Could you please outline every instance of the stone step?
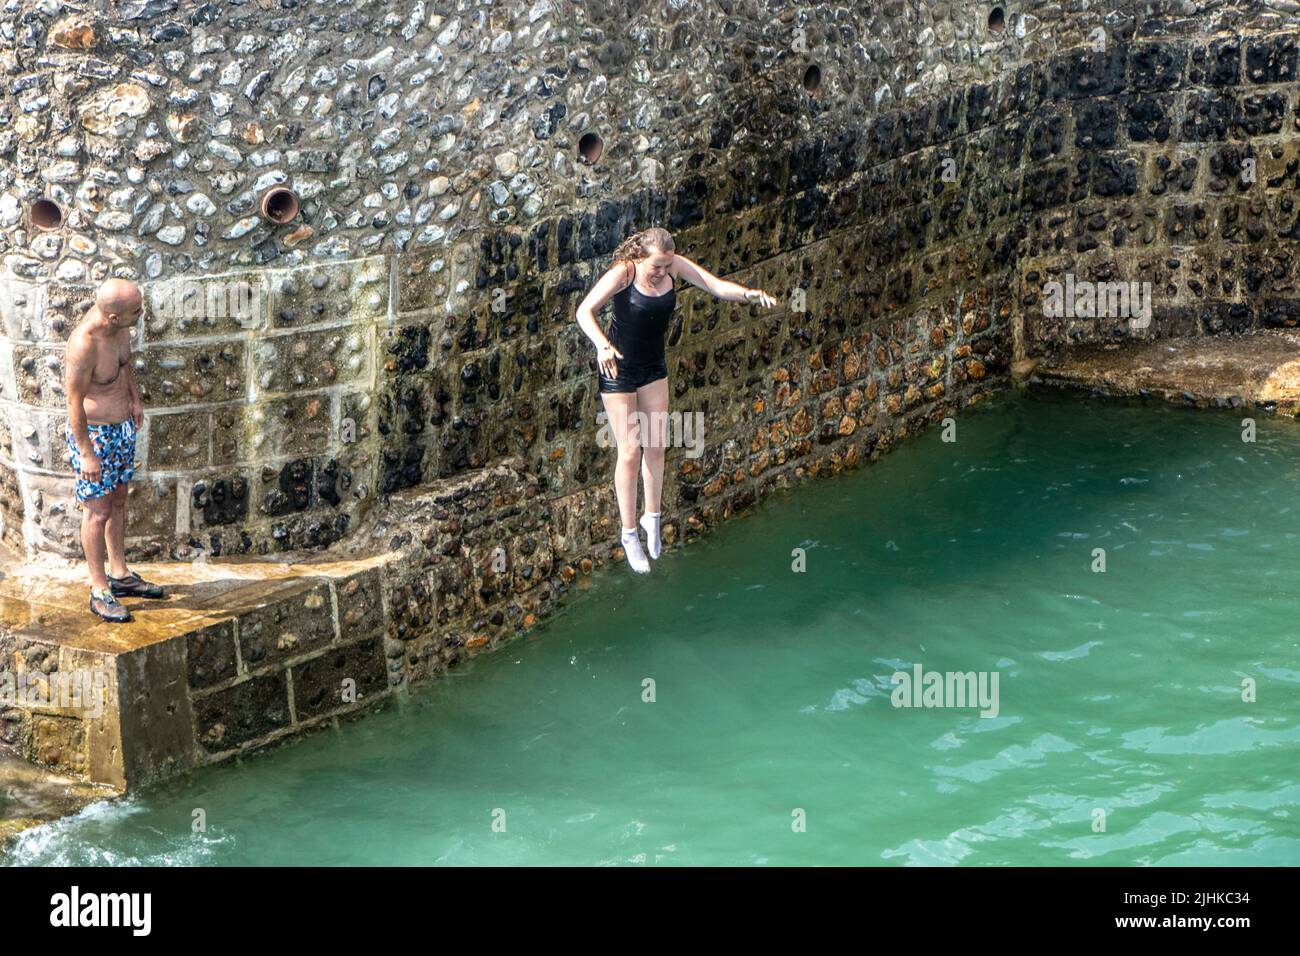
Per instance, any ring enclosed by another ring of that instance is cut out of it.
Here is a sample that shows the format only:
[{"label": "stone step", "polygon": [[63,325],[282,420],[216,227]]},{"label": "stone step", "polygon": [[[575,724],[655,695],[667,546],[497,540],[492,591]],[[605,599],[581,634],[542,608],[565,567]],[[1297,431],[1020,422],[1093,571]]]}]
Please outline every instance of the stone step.
[{"label": "stone step", "polygon": [[[136,618],[125,625],[105,622],[90,613],[84,567],[54,559],[25,560],[9,553],[0,557],[0,747],[59,772],[119,788],[168,776],[276,731],[291,732],[307,719],[354,708],[387,693],[378,569],[384,557],[296,562],[237,560],[196,564],[168,562],[135,565],[134,570],[168,588],[163,600],[124,599]],[[359,703],[322,709],[317,701],[292,700],[288,690],[291,670],[303,681],[319,681],[326,666],[315,662],[324,655],[342,655],[353,663]],[[358,646],[370,652],[368,661],[355,661]],[[267,688],[283,688],[283,699],[273,699]]]},{"label": "stone step", "polygon": [[1300,415],[1300,330],[1259,330],[1244,334],[1156,340],[1118,346],[1075,347],[1061,356],[1038,359],[1020,373],[1033,385],[1086,389],[1102,395],[1154,397],[1173,403],[1206,407],[1238,407],[1292,416]]}]

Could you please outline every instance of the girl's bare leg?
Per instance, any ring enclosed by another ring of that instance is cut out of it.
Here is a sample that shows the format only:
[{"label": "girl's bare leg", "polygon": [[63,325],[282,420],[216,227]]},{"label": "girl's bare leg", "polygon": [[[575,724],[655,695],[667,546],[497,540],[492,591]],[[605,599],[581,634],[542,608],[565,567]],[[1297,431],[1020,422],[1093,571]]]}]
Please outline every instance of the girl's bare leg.
[{"label": "girl's bare leg", "polygon": [[616,393],[602,392],[600,395],[606,411],[608,424],[618,448],[614,479],[616,493],[623,530],[634,530],[636,526],[637,476],[641,461],[640,437],[636,420],[632,413],[638,411],[638,397],[636,393]]},{"label": "girl's bare leg", "polygon": [[650,558],[657,559],[661,553],[660,532],[660,508],[667,442],[670,437],[666,418],[668,405],[668,385],[666,377],[637,389],[638,409],[645,413],[645,423],[648,433],[643,450],[641,468],[645,491],[646,511],[639,523],[646,533],[646,547]]},{"label": "girl's bare leg", "polygon": [[637,409],[645,413],[650,432],[643,450],[641,463],[646,509],[648,513],[657,514],[660,510],[667,438],[669,438],[666,417],[669,399],[667,378],[644,385],[637,390]]},{"label": "girl's bare leg", "polygon": [[615,469],[615,484],[622,525],[620,542],[631,570],[641,575],[650,572],[650,565],[641,543],[635,517],[636,511],[637,477],[641,460],[641,435],[637,415],[637,397],[635,393],[601,393],[612,432],[618,445],[618,454]]}]

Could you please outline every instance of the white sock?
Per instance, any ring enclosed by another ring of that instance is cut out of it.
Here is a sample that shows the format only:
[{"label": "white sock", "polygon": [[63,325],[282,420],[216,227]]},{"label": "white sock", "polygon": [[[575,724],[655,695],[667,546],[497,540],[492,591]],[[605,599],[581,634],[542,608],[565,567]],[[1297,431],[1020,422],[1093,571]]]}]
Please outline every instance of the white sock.
[{"label": "white sock", "polygon": [[622,530],[621,543],[625,552],[628,564],[634,572],[641,574],[649,573],[650,568],[649,563],[643,550],[637,529]]},{"label": "white sock", "polygon": [[661,552],[660,533],[660,512],[645,512],[640,519],[641,526],[646,532],[647,542],[646,546],[650,558],[658,560]]}]

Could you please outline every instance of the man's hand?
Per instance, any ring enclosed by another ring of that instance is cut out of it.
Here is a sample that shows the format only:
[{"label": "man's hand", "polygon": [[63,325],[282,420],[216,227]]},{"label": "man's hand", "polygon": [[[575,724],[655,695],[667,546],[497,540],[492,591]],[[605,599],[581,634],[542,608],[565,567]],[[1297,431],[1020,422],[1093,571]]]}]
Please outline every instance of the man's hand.
[{"label": "man's hand", "polygon": [[144,411],[141,401],[137,398],[133,403],[132,410],[132,414],[137,431],[142,428]]},{"label": "man's hand", "polygon": [[744,295],[745,301],[753,304],[757,304],[765,308],[769,308],[775,305],[775,300],[763,290],[759,289],[747,289]]},{"label": "man's hand", "polygon": [[91,483],[98,483],[102,478],[102,464],[98,456],[92,451],[88,454],[84,453],[80,454],[80,477],[84,480]]}]

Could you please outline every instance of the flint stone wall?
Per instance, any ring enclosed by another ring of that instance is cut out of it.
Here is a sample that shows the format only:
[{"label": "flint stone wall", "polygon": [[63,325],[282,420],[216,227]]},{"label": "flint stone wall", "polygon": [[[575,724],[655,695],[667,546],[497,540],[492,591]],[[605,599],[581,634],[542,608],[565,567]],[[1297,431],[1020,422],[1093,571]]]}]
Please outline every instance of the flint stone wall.
[{"label": "flint stone wall", "polygon": [[[215,556],[322,548],[381,516],[391,495],[518,456],[552,500],[587,492],[599,503],[573,538],[575,552],[610,536],[612,452],[597,445],[594,357],[572,313],[625,234],[656,221],[674,232],[680,250],[719,274],[773,291],[782,305],[765,312],[686,291],[668,341],[674,410],[705,413],[707,453],[697,460],[670,450],[665,516],[695,531],[793,478],[855,464],[909,431],[1007,383],[1011,361],[1086,341],[1226,332],[1293,321],[1297,7],[1290,2],[886,3],[855,8],[731,2],[667,5],[536,3],[139,2],[78,7],[52,0],[11,0],[0,8],[0,249],[6,270],[0,295],[0,526],[11,545],[76,554],[76,519],[62,443],[62,346],[95,282],[109,273],[139,278],[150,294],[167,283],[241,280],[266,291],[257,321],[236,326],[211,315],[167,323],[147,315],[137,334],[137,371],[149,404],[129,522],[135,555]],[[1154,322],[1042,319],[1042,283],[1070,271],[1083,279],[1153,281]],[[271,185],[291,185],[304,201],[297,221],[277,227],[256,215],[258,196]],[[38,197],[55,200],[65,216],[59,229],[35,229],[29,209]],[[595,131],[605,142],[595,166],[579,161],[579,137]],[[991,7],[1005,7],[1006,31],[989,33]],[[1247,158],[1259,161],[1252,183],[1238,175]]]}]

